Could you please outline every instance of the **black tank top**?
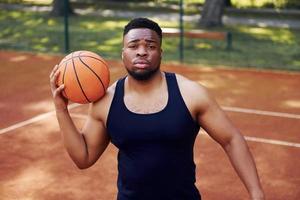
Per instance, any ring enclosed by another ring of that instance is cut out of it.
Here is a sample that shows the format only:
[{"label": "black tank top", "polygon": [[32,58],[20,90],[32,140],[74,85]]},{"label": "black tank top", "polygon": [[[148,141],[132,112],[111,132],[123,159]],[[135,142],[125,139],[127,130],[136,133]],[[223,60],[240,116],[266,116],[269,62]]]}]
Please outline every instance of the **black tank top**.
[{"label": "black tank top", "polygon": [[165,73],[168,89],[168,101],[166,107],[162,110],[156,113],[146,114],[139,114],[129,111],[124,102],[124,77],[117,82],[115,92],[108,116],[107,123],[107,130],[113,144],[119,149],[118,156],[118,200],[197,200],[201,199],[200,195],[195,185],[195,165],[193,159],[193,148],[196,136],[200,128],[198,124],[194,121],[181,95],[177,82],[175,74],[171,73]]}]

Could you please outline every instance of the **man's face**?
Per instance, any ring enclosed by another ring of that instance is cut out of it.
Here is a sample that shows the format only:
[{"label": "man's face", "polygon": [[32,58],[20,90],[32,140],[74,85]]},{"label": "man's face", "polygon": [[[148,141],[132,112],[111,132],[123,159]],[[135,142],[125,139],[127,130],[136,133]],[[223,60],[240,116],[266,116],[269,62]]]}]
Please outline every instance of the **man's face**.
[{"label": "man's face", "polygon": [[125,67],[130,75],[137,80],[148,80],[159,70],[160,66],[162,50],[161,49],[161,42],[159,37],[156,32],[150,29],[144,28],[138,28],[136,29],[132,29],[124,36],[123,41],[123,46],[122,57]]}]

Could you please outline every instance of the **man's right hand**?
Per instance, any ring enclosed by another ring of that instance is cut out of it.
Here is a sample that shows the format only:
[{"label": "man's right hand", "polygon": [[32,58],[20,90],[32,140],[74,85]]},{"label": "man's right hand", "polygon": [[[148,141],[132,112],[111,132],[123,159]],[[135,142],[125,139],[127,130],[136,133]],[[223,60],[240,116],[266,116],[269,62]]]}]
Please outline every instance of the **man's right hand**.
[{"label": "man's right hand", "polygon": [[53,99],[55,106],[56,111],[58,112],[67,110],[68,101],[62,94],[62,92],[64,88],[64,84],[60,85],[58,88],[56,84],[60,71],[59,69],[58,71],[58,65],[56,65],[53,69],[49,76],[50,80],[50,85],[53,98]]}]

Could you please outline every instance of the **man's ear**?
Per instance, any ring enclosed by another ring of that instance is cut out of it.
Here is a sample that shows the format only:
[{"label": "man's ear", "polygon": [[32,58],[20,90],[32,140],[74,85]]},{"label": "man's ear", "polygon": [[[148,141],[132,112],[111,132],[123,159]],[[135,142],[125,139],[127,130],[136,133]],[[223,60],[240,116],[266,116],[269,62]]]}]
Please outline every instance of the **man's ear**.
[{"label": "man's ear", "polygon": [[122,48],[121,57],[123,61],[123,56],[124,48]]}]

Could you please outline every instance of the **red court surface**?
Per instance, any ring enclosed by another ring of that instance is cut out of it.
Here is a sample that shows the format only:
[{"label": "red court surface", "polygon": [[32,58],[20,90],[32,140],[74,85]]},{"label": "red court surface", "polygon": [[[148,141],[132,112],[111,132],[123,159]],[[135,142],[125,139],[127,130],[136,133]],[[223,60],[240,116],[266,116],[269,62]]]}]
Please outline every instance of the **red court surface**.
[{"label": "red court surface", "polygon": [[[67,154],[63,146],[54,112],[48,80],[49,74],[54,65],[60,61],[61,56],[38,55],[26,53],[20,53],[0,51],[1,68],[0,91],[1,89],[0,104],[0,199],[7,200],[55,200],[60,199],[69,200],[105,200],[116,199],[117,149],[111,144],[94,166],[85,170],[77,169]],[[300,200],[300,77],[300,73],[243,70],[162,64],[163,70],[179,73],[206,86],[212,93],[234,123],[246,138],[257,165],[259,175],[268,200]],[[197,186],[201,192],[204,200],[243,200],[249,199],[247,192],[235,173],[221,147],[208,136],[202,133],[197,136],[195,147],[195,162],[197,166]],[[73,117],[79,129],[83,125],[87,111],[87,105],[72,104],[70,108]],[[126,73],[120,62],[109,61],[111,68],[111,83]]]}]

